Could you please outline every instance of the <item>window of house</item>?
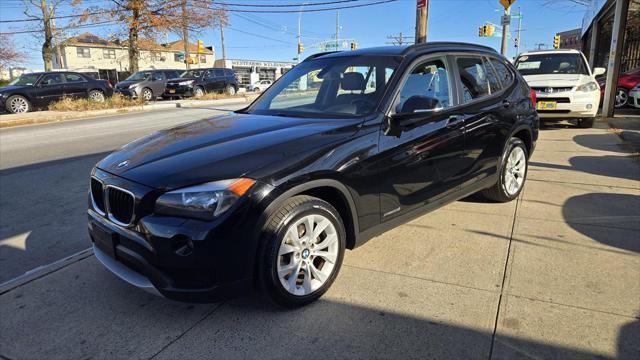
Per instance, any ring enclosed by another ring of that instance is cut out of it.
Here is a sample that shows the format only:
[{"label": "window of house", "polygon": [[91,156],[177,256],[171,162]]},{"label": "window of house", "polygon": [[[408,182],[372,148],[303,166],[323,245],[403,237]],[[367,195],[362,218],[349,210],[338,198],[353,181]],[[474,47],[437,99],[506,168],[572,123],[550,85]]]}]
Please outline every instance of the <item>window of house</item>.
[{"label": "window of house", "polygon": [[103,49],[103,58],[106,59],[114,59],[116,58],[116,54],[115,49]]},{"label": "window of house", "polygon": [[176,53],[174,53],[174,62],[183,62],[182,58],[181,58],[180,54]]},{"label": "window of house", "polygon": [[407,113],[438,108],[447,108],[451,106],[451,97],[449,85],[449,78],[447,70],[443,60],[439,59],[431,59],[417,65],[411,72],[403,84],[400,92],[399,101],[395,108],[397,113]]},{"label": "window of house", "polygon": [[457,58],[457,65],[459,70],[463,91],[463,101],[466,102],[471,101],[486,96],[490,95],[489,87],[489,83],[487,78],[487,74],[483,65],[482,59],[478,57]]},{"label": "window of house", "polygon": [[91,56],[90,52],[90,48],[80,47],[78,47],[76,48],[77,52],[77,57],[84,58],[90,58]]},{"label": "window of house", "polygon": [[206,55],[200,55],[200,63],[204,63],[208,62],[206,60]]},{"label": "window of house", "polygon": [[154,62],[162,62],[166,59],[162,56],[162,54],[158,52],[151,52],[151,60]]}]

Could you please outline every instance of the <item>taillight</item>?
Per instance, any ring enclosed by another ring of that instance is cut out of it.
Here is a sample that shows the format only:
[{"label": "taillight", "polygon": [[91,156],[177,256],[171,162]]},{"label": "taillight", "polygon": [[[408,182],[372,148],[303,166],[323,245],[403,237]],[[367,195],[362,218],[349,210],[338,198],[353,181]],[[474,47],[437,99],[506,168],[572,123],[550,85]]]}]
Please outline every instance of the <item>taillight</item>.
[{"label": "taillight", "polygon": [[530,89],[530,96],[531,102],[534,108],[536,108],[537,103],[537,99],[536,92],[532,89]]}]

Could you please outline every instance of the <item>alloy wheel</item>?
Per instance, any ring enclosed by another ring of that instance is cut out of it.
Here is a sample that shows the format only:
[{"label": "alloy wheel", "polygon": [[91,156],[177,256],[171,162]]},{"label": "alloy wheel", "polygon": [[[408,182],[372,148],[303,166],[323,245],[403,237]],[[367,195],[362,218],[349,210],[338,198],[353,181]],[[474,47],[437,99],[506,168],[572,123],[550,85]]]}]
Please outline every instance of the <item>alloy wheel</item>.
[{"label": "alloy wheel", "polygon": [[102,102],[105,100],[104,95],[102,92],[98,91],[93,91],[92,93],[91,91],[90,98],[91,100],[97,102]]},{"label": "alloy wheel", "polygon": [[338,234],[334,225],[328,218],[318,214],[306,215],[289,226],[279,248],[277,260],[277,271],[278,277],[285,290],[294,295],[301,296],[308,295],[319,289],[332,275],[338,258],[339,246]]},{"label": "alloy wheel", "polygon": [[10,100],[9,107],[12,113],[24,113],[28,111],[28,107],[29,107],[27,100],[21,97],[16,97]]},{"label": "alloy wheel", "polygon": [[150,89],[144,89],[143,92],[143,98],[145,101],[149,101],[151,100],[153,95]]},{"label": "alloy wheel", "polygon": [[232,96],[235,95],[236,92],[234,87],[232,86],[231,85],[228,89],[228,94]]},{"label": "alloy wheel", "polygon": [[520,147],[516,145],[511,151],[507,159],[507,162],[505,167],[504,182],[504,187],[508,195],[512,196],[519,191],[523,184],[526,171],[526,156],[524,150]]},{"label": "alloy wheel", "polygon": [[202,89],[203,88],[197,87],[196,87],[194,91],[194,95],[197,97],[200,97],[204,95],[204,93]]},{"label": "alloy wheel", "polygon": [[618,89],[615,99],[615,107],[617,108],[625,107],[628,101],[628,94],[625,90],[621,89]]}]

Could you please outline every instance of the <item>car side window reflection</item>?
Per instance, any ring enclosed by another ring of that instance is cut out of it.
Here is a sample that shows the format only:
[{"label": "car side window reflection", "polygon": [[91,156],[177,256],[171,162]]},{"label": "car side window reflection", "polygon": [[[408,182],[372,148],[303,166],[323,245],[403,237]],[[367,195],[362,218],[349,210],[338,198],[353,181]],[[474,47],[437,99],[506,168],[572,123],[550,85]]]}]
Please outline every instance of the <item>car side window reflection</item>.
[{"label": "car side window reflection", "polygon": [[418,65],[412,70],[402,86],[400,93],[399,100],[395,108],[397,113],[408,113],[447,108],[451,106],[451,102],[448,73],[444,62],[440,59],[432,59]]},{"label": "car side window reflection", "polygon": [[64,79],[62,75],[63,74],[49,74],[44,76],[41,82],[42,85],[47,85],[47,86],[51,85],[55,85],[64,83]]},{"label": "car side window reflection", "polygon": [[490,95],[489,84],[487,77],[487,73],[480,57],[468,57],[466,58],[458,58],[456,62],[459,70],[461,83],[462,83],[463,95],[463,101],[467,102],[486,96]]}]

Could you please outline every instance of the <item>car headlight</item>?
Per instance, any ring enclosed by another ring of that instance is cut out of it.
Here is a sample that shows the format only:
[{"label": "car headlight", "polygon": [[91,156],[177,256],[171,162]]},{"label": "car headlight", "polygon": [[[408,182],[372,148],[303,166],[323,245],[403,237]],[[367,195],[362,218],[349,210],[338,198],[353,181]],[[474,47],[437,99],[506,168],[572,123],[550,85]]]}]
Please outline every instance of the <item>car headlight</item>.
[{"label": "car headlight", "polygon": [[133,89],[137,87],[139,85],[137,84],[132,84],[127,88],[129,89]]},{"label": "car headlight", "polygon": [[180,87],[181,86],[190,85],[195,81],[192,80],[188,80],[190,81],[185,81],[179,82]]},{"label": "car headlight", "polygon": [[599,90],[599,88],[596,82],[591,82],[584,84],[577,87],[576,90],[577,91],[590,92],[594,91]]},{"label": "car headlight", "polygon": [[255,180],[246,178],[239,178],[212,182],[186,188],[180,189],[165,193],[156,200],[155,209],[155,214],[194,218],[204,220],[212,220],[219,215],[226,211],[255,184]]}]

